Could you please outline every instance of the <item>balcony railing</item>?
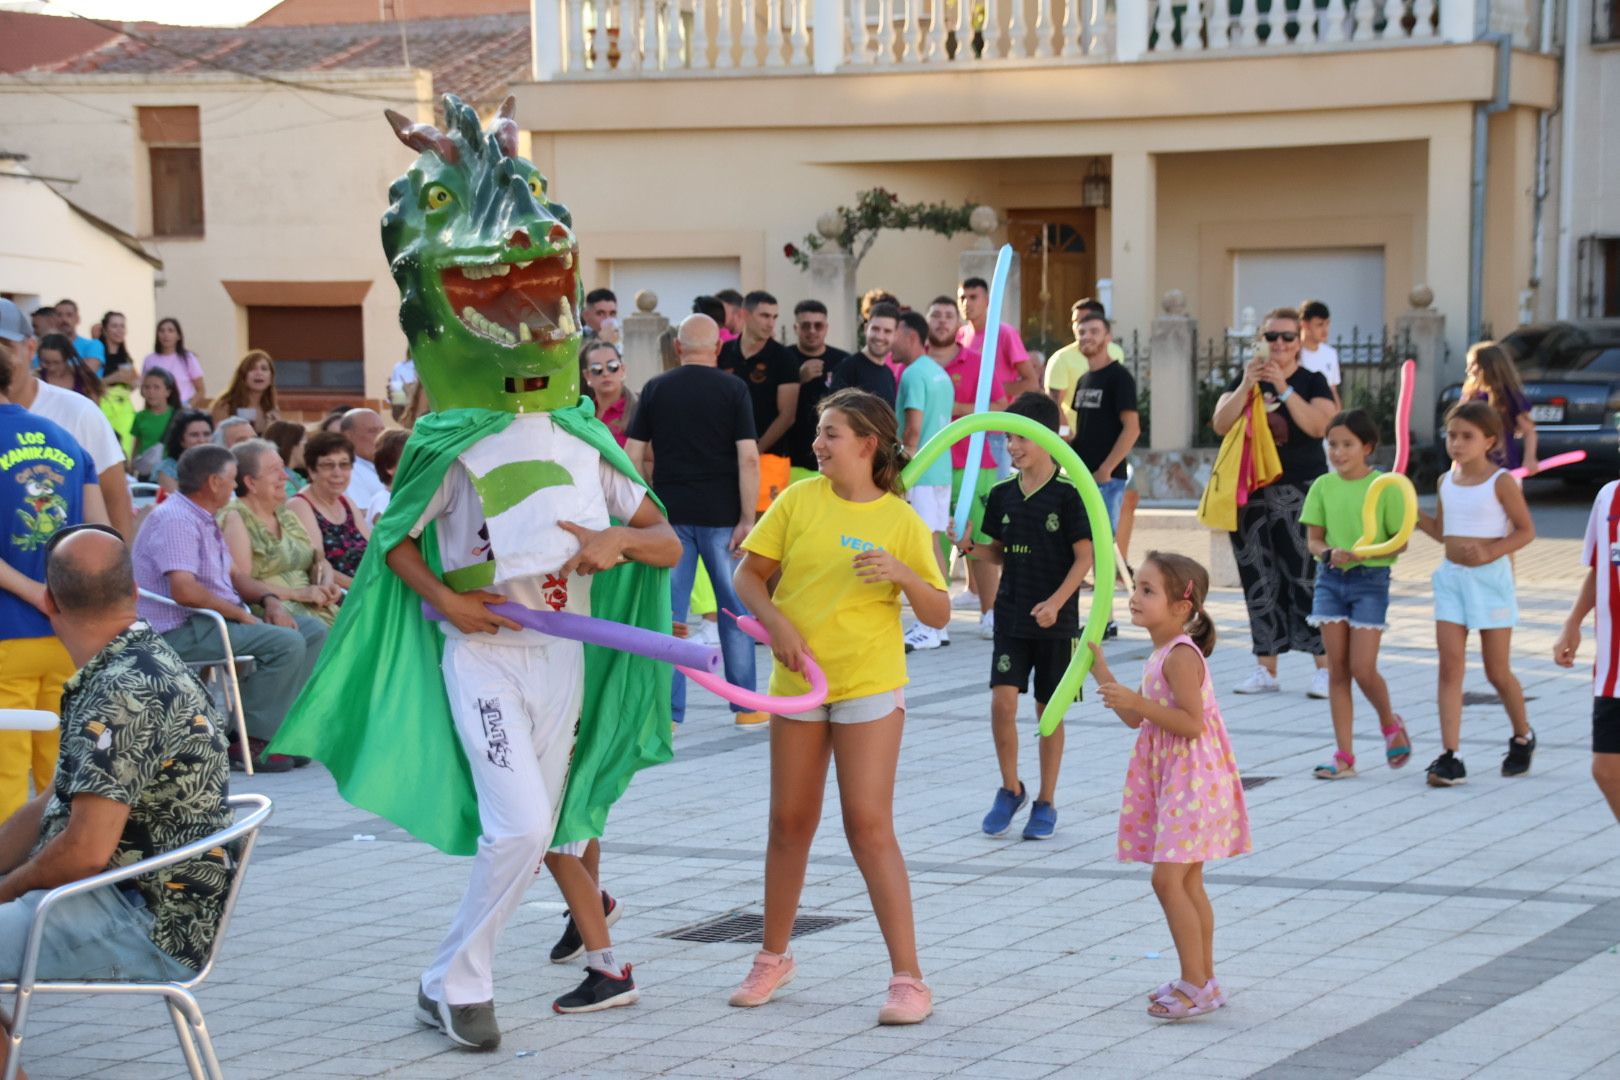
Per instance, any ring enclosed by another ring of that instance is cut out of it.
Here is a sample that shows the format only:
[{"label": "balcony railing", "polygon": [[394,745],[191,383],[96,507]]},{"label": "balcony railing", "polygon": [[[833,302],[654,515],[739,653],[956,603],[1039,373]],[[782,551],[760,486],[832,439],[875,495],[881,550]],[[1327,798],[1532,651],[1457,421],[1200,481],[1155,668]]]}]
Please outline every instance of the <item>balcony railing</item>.
[{"label": "balcony railing", "polygon": [[[1413,42],[1474,40],[1476,5],[1492,0],[539,0],[537,78],[654,77],[684,73],[746,72],[754,74],[906,69],[959,70],[963,65],[1055,64],[1092,61],[1121,62],[1189,54],[1387,46]],[[1537,0],[1494,0],[1498,4],[1530,6]]]}]

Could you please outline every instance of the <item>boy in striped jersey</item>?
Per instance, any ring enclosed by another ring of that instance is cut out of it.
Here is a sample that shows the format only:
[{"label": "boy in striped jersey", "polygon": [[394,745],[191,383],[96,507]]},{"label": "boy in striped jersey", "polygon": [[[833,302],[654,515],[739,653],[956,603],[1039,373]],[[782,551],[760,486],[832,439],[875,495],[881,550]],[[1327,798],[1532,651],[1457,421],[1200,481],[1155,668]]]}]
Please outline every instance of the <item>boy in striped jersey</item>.
[{"label": "boy in striped jersey", "polygon": [[1594,666],[1593,707],[1593,777],[1616,816],[1620,820],[1620,687],[1620,627],[1615,624],[1620,615],[1620,481],[1612,481],[1599,492],[1589,518],[1583,546],[1583,559],[1589,571],[1554,648],[1554,662],[1565,667],[1572,667],[1587,616],[1596,610],[1597,653]]}]

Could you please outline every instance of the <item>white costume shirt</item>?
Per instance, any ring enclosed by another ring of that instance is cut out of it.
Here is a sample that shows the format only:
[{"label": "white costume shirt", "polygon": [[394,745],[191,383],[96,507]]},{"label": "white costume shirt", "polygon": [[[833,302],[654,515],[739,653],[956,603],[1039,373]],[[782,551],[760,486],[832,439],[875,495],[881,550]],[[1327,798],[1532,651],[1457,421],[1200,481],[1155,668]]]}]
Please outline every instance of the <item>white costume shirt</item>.
[{"label": "white costume shirt", "polygon": [[[494,580],[488,589],[534,610],[564,610],[589,615],[589,578],[577,575],[564,580],[556,574],[579,550],[579,541],[556,524],[565,520],[590,530],[606,529],[611,517],[627,522],[638,509],[647,489],[606,462],[595,448],[555,426],[548,414],[519,414],[504,431],[473,444],[452,465],[411,533],[417,537],[429,522],[438,522],[437,537],[443,570],[448,572],[494,561]],[[502,630],[493,637],[478,635],[474,640],[518,644],[542,644],[554,639],[533,630]],[[440,623],[447,635],[462,636],[449,622]],[[487,501],[499,508],[486,517]]]}]

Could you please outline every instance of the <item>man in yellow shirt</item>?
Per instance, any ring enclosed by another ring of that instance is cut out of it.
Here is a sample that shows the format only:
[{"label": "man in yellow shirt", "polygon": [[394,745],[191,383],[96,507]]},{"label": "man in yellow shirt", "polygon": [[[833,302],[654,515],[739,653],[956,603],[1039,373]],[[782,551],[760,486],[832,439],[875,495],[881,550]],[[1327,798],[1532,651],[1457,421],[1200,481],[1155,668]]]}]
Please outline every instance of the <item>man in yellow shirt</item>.
[{"label": "man in yellow shirt", "polygon": [[[1105,316],[1105,309],[1101,303],[1088,297],[1075,302],[1071,310],[1071,325],[1076,341],[1057,350],[1048,360],[1045,367],[1044,386],[1047,395],[1058,404],[1062,413],[1062,429],[1060,433],[1065,439],[1072,439],[1077,429],[1072,399],[1075,386],[1089,368],[1089,362],[1081,352],[1078,344],[1081,322],[1089,312]],[[1117,342],[1109,341],[1108,354],[1110,360],[1123,361],[1126,355]]]}]

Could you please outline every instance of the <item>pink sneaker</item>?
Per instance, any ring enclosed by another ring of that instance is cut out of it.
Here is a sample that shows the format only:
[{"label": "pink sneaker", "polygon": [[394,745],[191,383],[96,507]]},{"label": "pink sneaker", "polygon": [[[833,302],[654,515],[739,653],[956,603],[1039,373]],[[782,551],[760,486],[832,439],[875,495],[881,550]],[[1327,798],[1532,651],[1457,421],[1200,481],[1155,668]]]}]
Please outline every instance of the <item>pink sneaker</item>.
[{"label": "pink sneaker", "polygon": [[777,990],[791,981],[797,967],[791,956],[774,954],[762,949],[755,957],[750,971],[739,987],[730,997],[729,1004],[735,1007],[758,1007],[770,1001]]},{"label": "pink sneaker", "polygon": [[893,976],[889,984],[888,996],[878,1015],[878,1022],[882,1025],[906,1025],[920,1023],[932,1013],[932,992],[921,980],[908,975],[901,974]]}]

